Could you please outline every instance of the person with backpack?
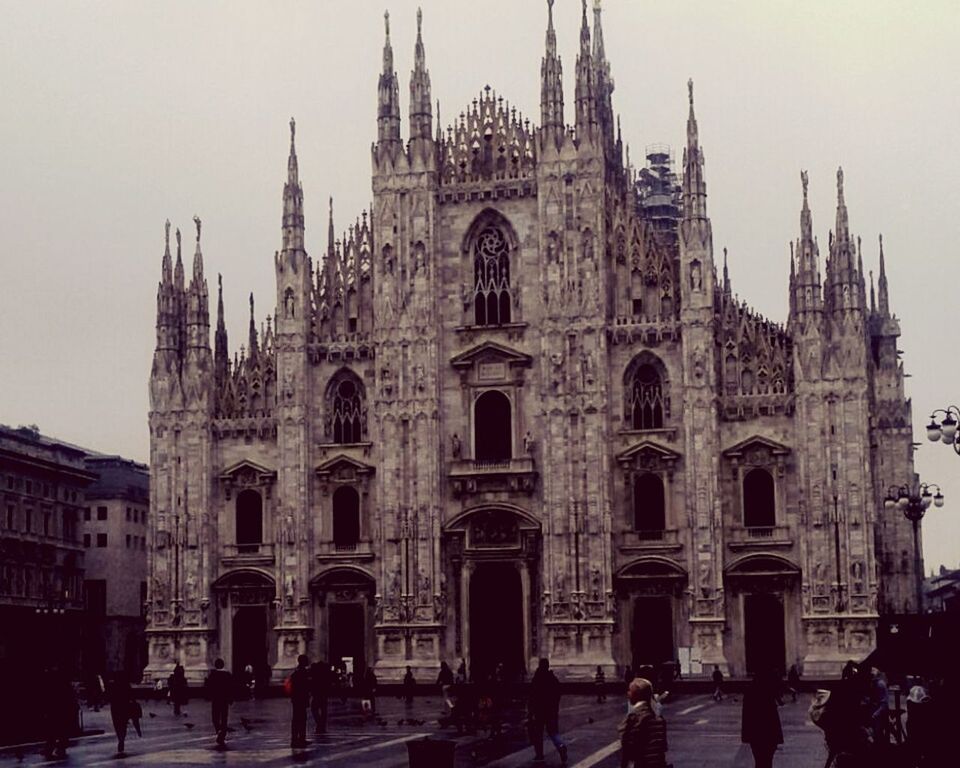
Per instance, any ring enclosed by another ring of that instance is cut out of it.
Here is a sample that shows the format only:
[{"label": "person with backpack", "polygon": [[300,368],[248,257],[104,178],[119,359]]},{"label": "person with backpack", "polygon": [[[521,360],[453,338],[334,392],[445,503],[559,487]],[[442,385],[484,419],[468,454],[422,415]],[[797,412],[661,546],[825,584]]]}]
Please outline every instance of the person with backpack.
[{"label": "person with backpack", "polygon": [[560,684],[554,673],[550,671],[548,659],[542,657],[530,684],[528,709],[530,736],[535,752],[534,762],[540,763],[544,762],[543,745],[543,734],[545,729],[560,756],[561,766],[567,766],[567,748],[559,734],[559,716]]},{"label": "person with backpack", "polygon": [[233,697],[233,676],[224,669],[225,664],[223,658],[216,658],[214,665],[214,669],[208,676],[205,683],[206,692],[211,704],[212,723],[216,734],[216,742],[219,747],[224,747],[227,732],[228,710]]},{"label": "person with backpack", "polygon": [[666,753],[668,749],[665,720],[655,713],[652,705],[653,699],[653,687],[649,680],[638,677],[631,681],[628,687],[628,713],[618,727],[621,745],[621,768],[664,768],[666,764]]},{"label": "person with backpack", "polygon": [[173,672],[168,679],[168,694],[174,710],[175,718],[180,716],[182,707],[188,703],[188,683],[186,679],[184,667],[178,663],[175,667]]},{"label": "person with backpack", "polygon": [[309,665],[309,658],[304,654],[299,654],[297,661],[297,667],[285,682],[285,690],[291,698],[292,708],[291,731],[291,748],[306,748],[306,720],[310,699],[311,685]]},{"label": "person with backpack", "polygon": [[778,746],[783,743],[783,735],[778,711],[780,679],[776,672],[765,671],[757,674],[743,697],[741,732],[741,742],[749,744],[753,754],[755,768],[771,768],[774,754]]}]

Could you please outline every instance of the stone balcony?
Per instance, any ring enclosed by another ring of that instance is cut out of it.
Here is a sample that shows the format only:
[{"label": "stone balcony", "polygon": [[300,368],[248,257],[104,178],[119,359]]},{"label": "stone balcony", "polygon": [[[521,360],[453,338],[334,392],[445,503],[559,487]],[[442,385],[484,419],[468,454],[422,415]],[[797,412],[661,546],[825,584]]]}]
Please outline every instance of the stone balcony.
[{"label": "stone balcony", "polygon": [[274,543],[256,543],[254,544],[223,544],[221,559],[221,565],[225,567],[262,566],[271,566],[275,564]]},{"label": "stone balcony", "polygon": [[682,549],[682,544],[679,539],[679,531],[675,529],[652,529],[646,530],[623,531],[619,549],[622,553],[630,553],[675,552]]},{"label": "stone balcony", "polygon": [[789,526],[772,526],[752,527],[736,526],[726,530],[726,539],[728,548],[734,551],[747,550],[762,550],[778,548],[789,548],[793,546],[794,542]]},{"label": "stone balcony", "polygon": [[316,560],[321,563],[329,563],[370,561],[374,559],[373,545],[371,540],[363,540],[348,544],[329,541],[321,542],[317,544]]},{"label": "stone balcony", "polygon": [[521,493],[531,495],[535,490],[538,473],[532,455],[514,458],[498,460],[457,459],[450,463],[448,474],[455,497],[492,492]]}]

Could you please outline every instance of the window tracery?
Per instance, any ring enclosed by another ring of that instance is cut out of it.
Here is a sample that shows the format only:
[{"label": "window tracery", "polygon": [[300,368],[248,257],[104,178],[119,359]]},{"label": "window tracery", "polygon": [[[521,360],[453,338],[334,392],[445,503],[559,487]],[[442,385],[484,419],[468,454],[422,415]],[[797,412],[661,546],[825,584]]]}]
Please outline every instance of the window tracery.
[{"label": "window tracery", "polygon": [[511,322],[510,250],[508,241],[503,231],[498,227],[490,225],[482,229],[474,241],[474,304],[476,325],[500,325]]},{"label": "window tracery", "polygon": [[659,429],[663,427],[667,403],[664,394],[663,382],[657,369],[651,363],[641,363],[628,375],[627,388],[627,407],[626,419],[631,428],[636,430]]},{"label": "window tracery", "polygon": [[364,389],[359,379],[351,371],[343,371],[332,379],[327,391],[327,416],[325,426],[326,436],[335,444],[346,444],[363,442],[366,431],[366,406]]}]

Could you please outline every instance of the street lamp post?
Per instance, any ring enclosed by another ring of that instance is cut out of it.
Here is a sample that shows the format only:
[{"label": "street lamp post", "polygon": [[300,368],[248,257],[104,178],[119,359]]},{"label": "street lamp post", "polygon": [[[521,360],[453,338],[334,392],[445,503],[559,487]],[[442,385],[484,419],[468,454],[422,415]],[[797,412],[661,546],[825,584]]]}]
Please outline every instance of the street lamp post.
[{"label": "street lamp post", "polygon": [[[919,524],[932,502],[937,508],[944,506],[944,496],[939,486],[935,484],[921,483],[915,482],[910,486],[891,486],[888,490],[884,504],[887,509],[899,508],[907,519],[912,522],[913,531],[917,608],[918,613],[923,613],[923,593],[922,589],[923,579],[919,541]],[[957,426],[954,421],[954,431]]]},{"label": "street lamp post", "polygon": [[[960,456],[960,440],[957,439],[958,423],[960,423],[960,408],[951,404],[948,408],[936,409],[931,415],[931,422],[927,426],[927,437],[932,442],[941,441],[947,445],[951,445],[956,453]],[[943,418],[939,422],[937,418],[939,414],[943,414]]]},{"label": "street lamp post", "polygon": [[844,608],[842,580],[841,561],[840,535],[839,530],[840,520],[838,502],[839,498],[837,493],[833,493],[833,518],[835,554],[837,585],[836,613],[843,613]]}]

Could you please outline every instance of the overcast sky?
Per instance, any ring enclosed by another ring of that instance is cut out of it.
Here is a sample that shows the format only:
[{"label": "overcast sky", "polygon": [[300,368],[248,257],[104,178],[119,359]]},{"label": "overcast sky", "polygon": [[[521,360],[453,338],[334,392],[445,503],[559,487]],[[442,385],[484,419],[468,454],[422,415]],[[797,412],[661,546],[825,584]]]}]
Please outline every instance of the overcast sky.
[{"label": "overcast sky", "polygon": [[[280,245],[281,196],[288,145],[288,119],[295,115],[307,224],[307,247],[317,259],[325,247],[327,197],[332,194],[340,232],[371,200],[370,145],[375,136],[376,88],[382,58],[384,0],[284,2],[0,2],[0,221],[3,261],[0,277],[0,424],[37,423],[44,433],[93,448],[148,460],[147,382],[155,338],[155,300],[166,217],[184,231],[189,271],[194,213],[202,217],[204,259],[214,308],[217,272],[222,272],[232,351],[245,338],[250,290],[256,295],[258,323],[275,308],[273,253]],[[960,564],[960,458],[945,446],[928,444],[922,430],[933,408],[960,402],[960,349],[956,338],[960,230],[958,124],[960,120],[960,4],[953,0],[674,1],[604,0],[604,35],[615,81],[614,106],[637,164],[646,145],[663,141],[678,149],[684,140],[687,77],[693,77],[716,252],[727,246],[734,290],[775,321],[786,320],[789,241],[799,235],[800,169],[808,169],[814,224],[824,255],[835,214],[835,172],[842,163],[852,231],[862,236],[865,268],[876,270],[878,232],[884,235],[892,307],[900,319],[922,478],[943,485],[948,504],[924,522],[926,567]],[[545,0],[422,0],[427,62],[445,125],[487,84],[539,124],[539,72],[546,18]],[[417,2],[388,0],[405,132]],[[571,123],[580,0],[557,0],[554,15],[564,72],[566,118]]]}]

